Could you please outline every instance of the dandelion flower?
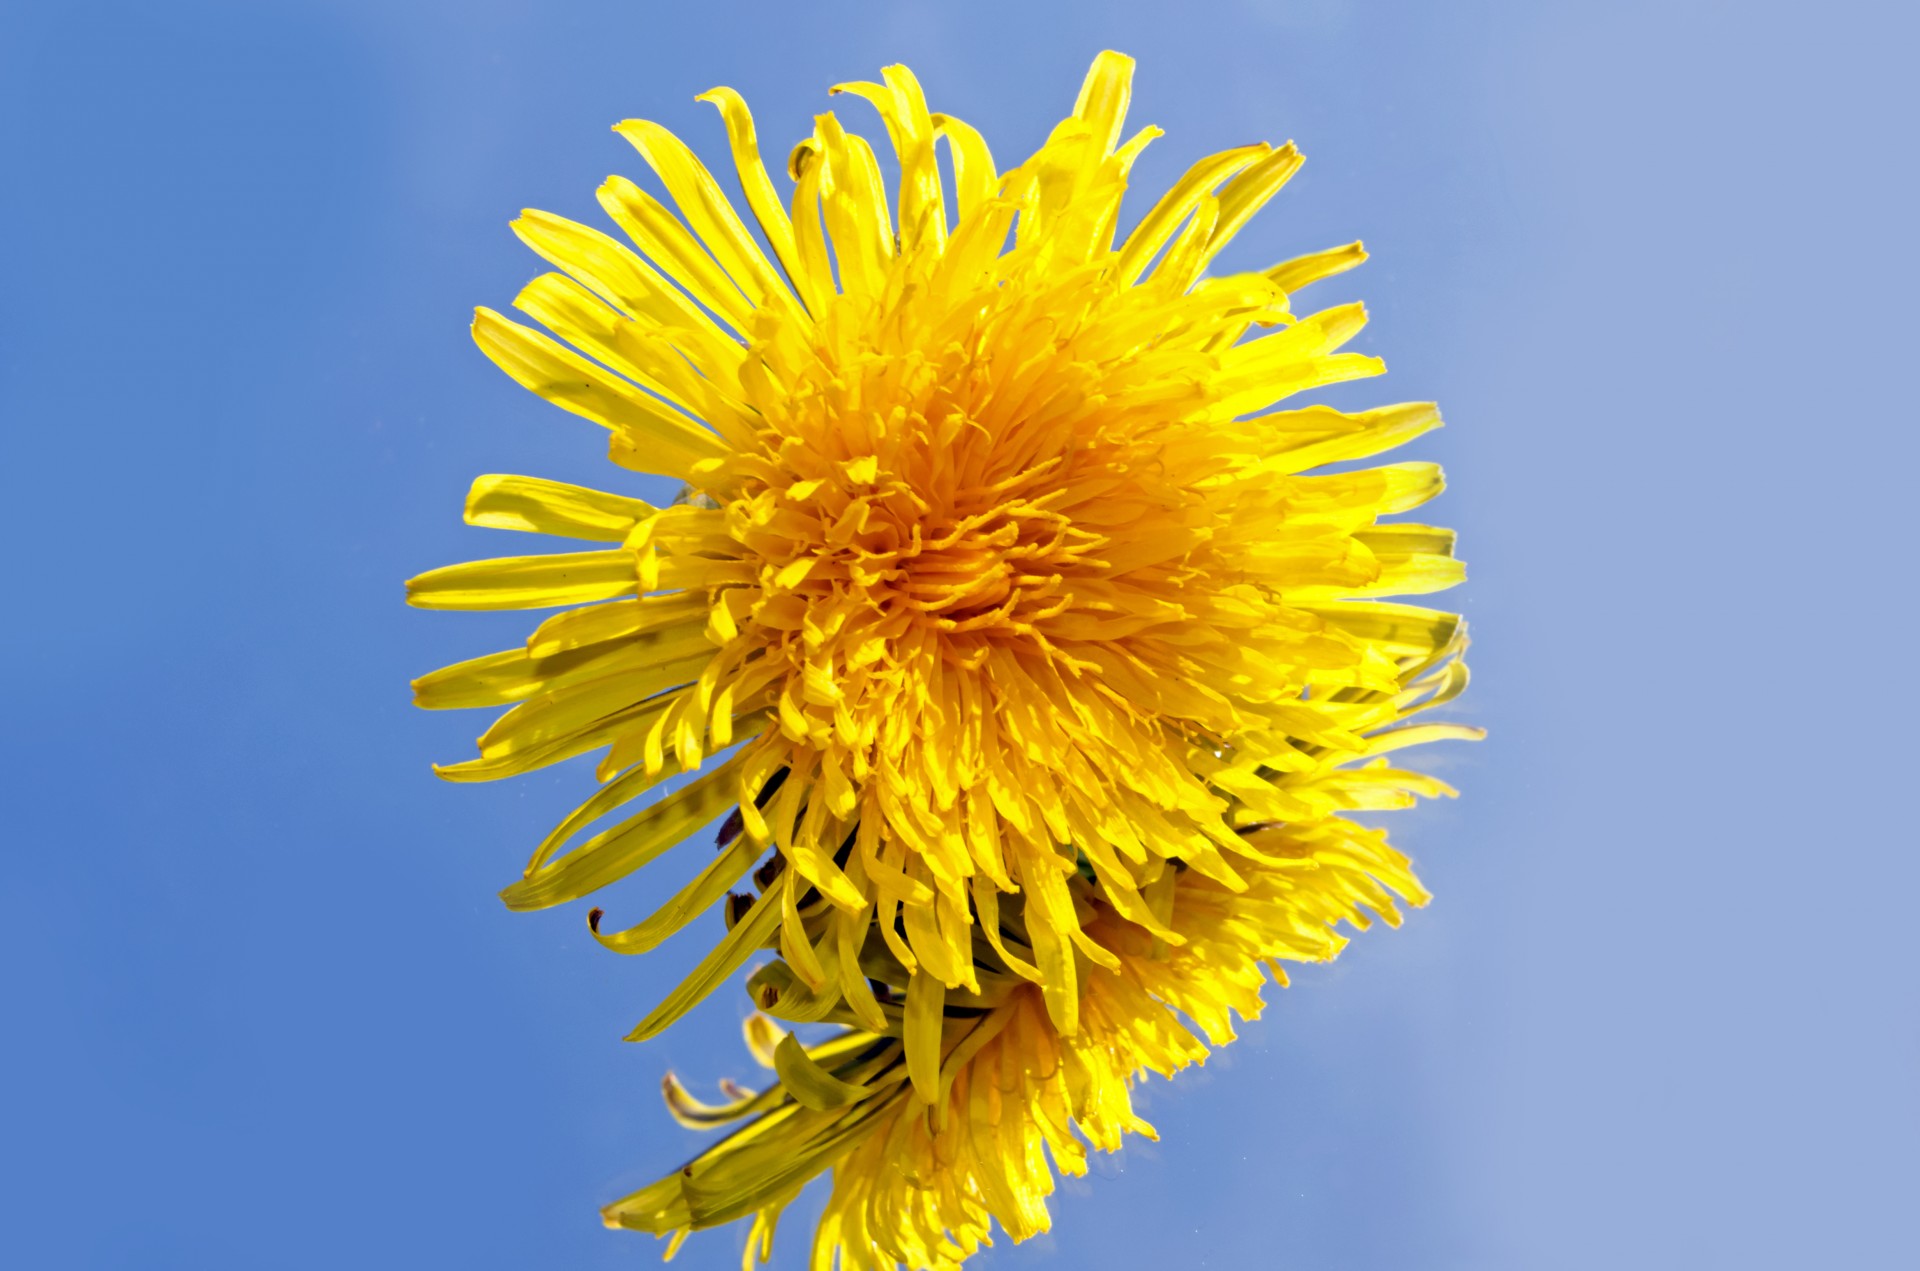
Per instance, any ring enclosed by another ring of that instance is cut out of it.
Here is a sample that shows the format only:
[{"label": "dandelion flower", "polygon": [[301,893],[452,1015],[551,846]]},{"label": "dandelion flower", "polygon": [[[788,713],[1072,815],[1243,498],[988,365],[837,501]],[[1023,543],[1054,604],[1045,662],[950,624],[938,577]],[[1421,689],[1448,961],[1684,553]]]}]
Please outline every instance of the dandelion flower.
[{"label": "dandelion flower", "polygon": [[[1327,811],[1310,821],[1252,827],[1243,832],[1262,857],[1242,870],[1238,890],[1195,870],[1168,868],[1153,893],[1176,945],[1123,918],[1085,879],[1074,883],[1089,935],[1115,955],[1115,967],[1092,966],[1078,981],[1078,1030],[1062,1034],[1034,984],[1013,969],[1012,958],[1034,953],[1028,933],[1014,917],[991,941],[976,932],[973,955],[980,991],[949,997],[939,1015],[915,1014],[913,998],[896,994],[908,977],[876,934],[862,952],[861,965],[889,989],[885,1031],[866,1031],[845,1007],[807,989],[792,965],[775,960],[749,982],[761,1014],[746,1021],[748,1045],[777,1078],[761,1093],[737,1089],[724,1105],[702,1105],[669,1075],[664,1094],[675,1118],[698,1129],[743,1124],[688,1165],[602,1211],[606,1223],[673,1237],[670,1254],[691,1231],[751,1217],[745,1264],[769,1258],[780,1212],[810,1180],[830,1169],[833,1184],[814,1241],[812,1266],[857,1271],[955,1267],[987,1243],[996,1223],[1017,1242],[1047,1229],[1054,1171],[1084,1175],[1088,1148],[1111,1152],[1128,1132],[1158,1136],[1134,1111],[1130,1087],[1145,1072],[1168,1077],[1234,1038],[1233,1019],[1259,1016],[1264,967],[1284,985],[1280,961],[1327,961],[1345,944],[1333,925],[1369,926],[1372,914],[1398,925],[1397,899],[1421,905],[1428,899],[1406,861],[1377,830],[1362,829],[1336,812],[1403,804],[1414,794],[1448,794],[1434,779],[1387,768],[1379,758],[1356,770],[1327,764],[1285,779],[1291,792]],[[1445,702],[1464,682],[1451,642],[1439,655],[1407,659],[1402,693],[1368,695],[1380,727],[1369,731],[1367,756],[1470,731],[1447,725],[1399,726],[1414,712]],[[809,1047],[767,1017],[797,1024],[833,1021],[849,1027]]]},{"label": "dandelion flower", "polygon": [[[469,522],[607,544],[596,550],[484,560],[431,571],[410,582],[411,603],[432,608],[562,608],[520,647],[445,668],[415,682],[423,707],[512,706],[480,737],[480,757],[439,769],[448,780],[492,780],[604,748],[600,789],[547,837],[503,899],[517,910],[568,902],[632,872],[731,807],[746,831],[681,893],[638,925],[595,934],[621,952],[648,950],[730,892],[771,844],[788,868],[691,978],[634,1031],[654,1035],[772,938],[810,987],[841,996],[870,1028],[883,1022],[854,958],[876,928],[924,996],[979,991],[969,949],[1008,896],[1019,896],[1049,1017],[1072,1034],[1081,961],[1113,969],[1117,957],[1084,929],[1069,881],[1086,871],[1117,916],[1176,942],[1146,892],[1173,862],[1236,889],[1262,856],[1241,828],[1310,814],[1283,778],[1327,752],[1363,750],[1348,694],[1394,686],[1394,648],[1427,618],[1372,598],[1442,589],[1462,578],[1449,530],[1378,518],[1415,508],[1442,488],[1433,463],[1314,471],[1385,451],[1439,424],[1427,403],[1350,413],[1280,404],[1304,390],[1381,372],[1377,358],[1340,350],[1366,321],[1355,303],[1295,316],[1291,294],[1364,258],[1357,243],[1257,272],[1206,276],[1221,248],[1301,165],[1294,146],[1245,146],[1200,160],[1122,236],[1116,234],[1129,167],[1158,129],[1123,136],[1133,62],[1112,52],[1096,58],[1073,111],[1028,161],[1001,173],[976,130],[929,107],[907,69],[837,89],[877,108],[901,171],[892,206],[872,147],[828,112],[790,157],[791,198],[778,196],[741,98],[714,89],[741,186],[768,253],[691,150],[655,123],[617,125],[653,169],[673,206],[614,176],[598,197],[629,242],[550,214],[527,211],[513,229],[559,271],[536,277],[514,304],[552,335],[479,309],[473,333],[484,352],[526,388],[608,429],[616,465],[684,480],[691,495],[672,507],[525,476],[480,477],[466,503]],[[594,821],[724,752],[698,779],[589,837]],[[831,903],[817,937],[798,916],[810,893]],[[944,140],[954,167],[950,201],[935,154]]]},{"label": "dandelion flower", "polygon": [[1121,233],[1129,170],[1158,129],[1125,130],[1133,62],[1105,52],[1040,150],[1002,172],[977,130],[930,107],[907,69],[836,89],[877,110],[899,179],[892,192],[874,148],[829,112],[790,154],[781,195],[738,94],[712,90],[754,231],[698,157],[656,123],[620,123],[667,197],[610,177],[598,200],[623,237],[531,210],[513,228],[550,265],[514,302],[533,327],[481,308],[472,329],[482,350],[521,385],[608,430],[613,463],[685,483],[671,506],[531,477],[482,476],[467,501],[469,522],[601,545],[450,566],[411,580],[411,603],[436,609],[558,609],[519,647],[432,672],[414,684],[423,707],[508,707],[446,779],[489,781],[600,751],[600,787],[548,835],[503,897],[516,910],[567,903],[633,873],[723,815],[719,852],[673,898],[634,925],[589,923],[607,948],[639,954],[723,905],[726,935],[629,1036],[654,1036],[764,948],[779,954],[748,981],[759,1007],[786,1021],[844,1026],[824,1044],[755,1034],[779,1081],[718,1109],[669,1089],[682,1119],[746,1125],[682,1172],[606,1211],[609,1222],[675,1235],[752,1213],[762,1253],[780,1208],[809,1177],[835,1171],[816,1266],[952,1266],[1001,1226],[1018,1239],[1044,1227],[1052,1175],[1135,1129],[1130,1080],[1198,1060],[1231,1022],[1256,1011],[1262,962],[1331,956],[1330,924],[1425,899],[1401,856],[1339,815],[1448,792],[1438,781],[1385,766],[1388,749],[1472,730],[1399,721],[1464,685],[1457,618],[1386,598],[1439,591],[1463,578],[1450,530],[1396,518],[1440,493],[1435,464],[1367,462],[1440,424],[1425,402],[1347,413],[1291,398],[1384,369],[1347,346],[1366,321],[1357,303],[1295,313],[1294,294],[1365,259],[1357,242],[1247,273],[1208,273],[1224,246],[1301,166],[1294,146],[1251,145],[1201,159]]}]

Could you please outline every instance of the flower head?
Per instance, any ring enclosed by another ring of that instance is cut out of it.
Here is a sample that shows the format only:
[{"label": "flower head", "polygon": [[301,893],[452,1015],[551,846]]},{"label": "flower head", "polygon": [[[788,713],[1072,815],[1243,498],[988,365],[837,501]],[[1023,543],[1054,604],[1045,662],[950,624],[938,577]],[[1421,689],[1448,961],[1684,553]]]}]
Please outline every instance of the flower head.
[{"label": "flower head", "polygon": [[[1018,1237],[1044,1226],[1045,1146],[1062,1169],[1076,1161],[1072,1126],[1103,1148],[1134,1127],[1125,1084],[1140,1069],[1168,1073],[1205,1052],[1173,1010],[1223,1041],[1228,1010],[1256,1010],[1259,960],[1329,954],[1327,923],[1421,894],[1397,855],[1337,815],[1446,789],[1373,758],[1386,748],[1470,731],[1440,724],[1379,731],[1464,684],[1454,617],[1379,598],[1440,590],[1462,578],[1449,530],[1395,520],[1442,489],[1434,464],[1357,465],[1439,424],[1428,403],[1348,413],[1288,400],[1316,387],[1381,372],[1378,359],[1342,350],[1366,321],[1358,304],[1296,314],[1292,295],[1365,259],[1357,242],[1249,273],[1208,275],[1223,246],[1302,164],[1294,147],[1247,146],[1200,160],[1122,234],[1129,169],[1157,129],[1124,132],[1133,62],[1109,52],[1096,59],[1074,108],[1030,159],[1001,172],[979,132],[929,108],[910,71],[838,88],[878,110],[899,176],[891,196],[874,148],[828,112],[789,157],[790,196],[777,192],[741,98],[713,90],[756,235],[693,153],[658,124],[621,123],[669,198],[610,177],[598,199],[625,239],[531,210],[513,228],[553,266],[514,301],[544,332],[481,308],[474,338],[517,382],[609,430],[614,463],[686,483],[672,506],[528,477],[482,476],[467,503],[471,523],[604,543],[600,549],[471,562],[416,577],[411,602],[434,608],[561,608],[520,647],[437,671],[415,683],[426,707],[510,706],[447,779],[491,780],[602,749],[601,788],[549,835],[503,898],[515,909],[565,903],[634,872],[719,815],[731,814],[717,857],[653,915],[595,937],[623,953],[648,950],[724,899],[728,934],[631,1036],[654,1035],[765,946],[781,955],[749,983],[764,1010],[852,1030],[821,1048],[771,1047],[781,1084],[727,1112],[765,1114],[685,1174],[608,1211],[619,1222],[667,1232],[768,1212],[829,1163],[839,1171],[826,1239],[855,1265],[946,1265],[985,1239],[989,1217]],[[881,1168],[905,1141],[938,1166],[902,1179]],[[662,798],[648,792],[683,772],[700,775]]]},{"label": "flower head", "polygon": [[[874,1032],[806,986],[784,960],[764,966],[750,981],[761,1014],[747,1021],[748,1044],[777,1079],[759,1093],[730,1086],[726,1105],[702,1105],[669,1075],[664,1092],[676,1119],[698,1128],[743,1124],[691,1163],[602,1211],[606,1223],[681,1239],[694,1230],[752,1217],[746,1262],[768,1257],[779,1214],[808,1181],[831,1170],[832,1189],[814,1240],[813,1267],[858,1271],[955,1267],[989,1240],[994,1223],[1018,1241],[1047,1229],[1054,1170],[1084,1175],[1088,1148],[1114,1152],[1127,1132],[1158,1136],[1134,1111],[1131,1089],[1140,1074],[1168,1077],[1234,1038],[1234,1019],[1259,1016],[1264,972],[1285,984],[1281,961],[1327,961],[1346,943],[1332,928],[1341,921],[1365,929],[1374,914],[1397,926],[1397,901],[1425,904],[1427,894],[1383,834],[1332,814],[1302,823],[1250,828],[1245,835],[1260,853],[1236,889],[1193,869],[1169,867],[1153,890],[1169,941],[1126,919],[1092,885],[1078,888],[1087,933],[1115,956],[1112,967],[1092,966],[1077,980],[1076,1030],[1062,1033],[1035,985],[1012,970],[1004,952],[1032,956],[1031,933],[1012,922],[996,947],[977,934],[973,958],[980,991],[948,998],[938,1012],[918,1011],[908,975],[875,937],[860,963],[888,989],[887,1028]],[[1457,644],[1402,665],[1402,692],[1373,696],[1381,727],[1369,730],[1368,751],[1379,754],[1440,733],[1404,720],[1458,690]],[[1445,793],[1443,785],[1375,762],[1358,770],[1326,764],[1286,779],[1293,793],[1346,811],[1400,802],[1408,793]],[[779,1031],[767,1015],[798,1025],[828,1020],[849,1027],[813,1047]]]}]

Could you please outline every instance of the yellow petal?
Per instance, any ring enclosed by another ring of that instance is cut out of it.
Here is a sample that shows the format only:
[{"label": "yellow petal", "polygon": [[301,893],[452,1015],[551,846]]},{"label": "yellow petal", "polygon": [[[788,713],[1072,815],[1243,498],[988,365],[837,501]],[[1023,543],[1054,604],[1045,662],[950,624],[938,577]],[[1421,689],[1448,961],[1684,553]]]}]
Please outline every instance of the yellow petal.
[{"label": "yellow petal", "polygon": [[623,550],[488,559],[443,567],[408,580],[408,603],[420,608],[460,610],[546,608],[580,604],[631,594],[639,588],[634,555]]},{"label": "yellow petal", "polygon": [[564,651],[643,634],[668,627],[683,625],[706,616],[707,602],[704,593],[679,592],[628,599],[573,609],[545,620],[528,639],[527,650],[538,659]]},{"label": "yellow petal", "polygon": [[999,180],[988,145],[980,133],[969,125],[949,115],[935,114],[930,117],[936,133],[948,141],[954,167],[959,220],[964,221],[974,216],[998,192]]},{"label": "yellow petal", "polygon": [[915,1091],[921,1100],[930,1104],[938,1097],[945,987],[935,976],[922,972],[913,975],[908,982],[902,1035],[905,1045],[907,1069]]},{"label": "yellow petal", "polygon": [[772,890],[762,896],[678,987],[626,1036],[628,1041],[643,1041],[660,1033],[740,967],[778,928],[780,913],[779,897]]},{"label": "yellow petal", "polygon": [[652,717],[663,711],[675,698],[675,694],[637,703],[601,717],[584,726],[511,749],[502,749],[462,763],[435,766],[435,774],[443,780],[459,783],[489,781],[522,774],[555,764],[607,745],[629,730],[645,728]]},{"label": "yellow petal", "polygon": [[689,226],[756,307],[769,306],[798,314],[793,295],[774,271],[706,168],[678,138],[660,125],[645,120],[627,120],[613,129],[637,149],[654,169],[674,199]]},{"label": "yellow petal", "polygon": [[765,845],[742,835],[651,916],[631,928],[613,932],[601,932],[599,925],[601,911],[597,909],[590,914],[590,931],[602,946],[621,954],[637,954],[650,951],[727,895],[730,889],[743,878],[765,851]]},{"label": "yellow petal", "polygon": [[1265,271],[1265,276],[1289,295],[1313,283],[1357,267],[1368,258],[1361,242],[1356,241],[1346,245],[1290,259]]},{"label": "yellow petal", "polygon": [[1408,403],[1347,415],[1321,408],[1308,412],[1280,412],[1258,417],[1248,422],[1286,426],[1305,417],[1317,421],[1330,417],[1349,422],[1352,426],[1330,435],[1299,434],[1307,438],[1302,445],[1281,445],[1280,453],[1263,468],[1278,473],[1301,472],[1316,466],[1367,457],[1395,447],[1442,425],[1437,407],[1431,403]]},{"label": "yellow petal", "polygon": [[787,1032],[778,1044],[774,1053],[776,1071],[785,1090],[804,1106],[819,1111],[829,1111],[848,1106],[869,1096],[872,1092],[868,1088],[841,1080],[810,1057],[792,1032]]},{"label": "yellow petal", "polygon": [[672,407],[598,367],[549,338],[483,307],[477,310],[472,333],[483,352],[520,384],[571,412],[626,435],[630,444],[647,456],[647,470],[692,481],[699,463],[727,453],[718,437]]},{"label": "yellow petal", "polygon": [[1103,156],[1112,152],[1119,140],[1130,101],[1131,81],[1135,66],[1134,58],[1108,49],[1097,55],[1084,80],[1074,108],[1074,116],[1088,124],[1096,152]]},{"label": "yellow petal", "polygon": [[587,488],[533,477],[493,474],[476,478],[470,490],[465,509],[466,522],[481,527],[516,530],[595,541],[621,541],[637,522],[656,510],[642,501]]},{"label": "yellow petal", "polygon": [[732,802],[733,782],[739,762],[737,758],[713,770],[558,859],[544,864],[501,892],[501,898],[511,910],[541,909],[576,899],[636,871],[685,838],[689,833],[721,816]]},{"label": "yellow petal", "polygon": [[762,162],[751,114],[739,94],[730,88],[718,87],[700,95],[696,100],[712,103],[722,114],[739,178],[750,208],[779,259],[790,275],[798,272],[798,254],[792,226]]},{"label": "yellow petal", "polygon": [[482,657],[437,670],[414,681],[415,704],[430,709],[470,708],[508,704],[625,668],[684,659],[708,649],[703,622],[649,632],[611,644],[593,645],[545,657],[535,656],[524,647]]},{"label": "yellow petal", "polygon": [[1142,219],[1123,245],[1114,266],[1115,277],[1123,284],[1134,283],[1183,222],[1221,182],[1271,152],[1271,147],[1263,143],[1222,152],[1197,161]]},{"label": "yellow petal", "polygon": [[674,214],[633,182],[613,176],[602,185],[597,195],[606,211],[648,259],[677,281],[695,300],[728,323],[738,333],[749,331],[755,304],[720,266],[707,249]]}]

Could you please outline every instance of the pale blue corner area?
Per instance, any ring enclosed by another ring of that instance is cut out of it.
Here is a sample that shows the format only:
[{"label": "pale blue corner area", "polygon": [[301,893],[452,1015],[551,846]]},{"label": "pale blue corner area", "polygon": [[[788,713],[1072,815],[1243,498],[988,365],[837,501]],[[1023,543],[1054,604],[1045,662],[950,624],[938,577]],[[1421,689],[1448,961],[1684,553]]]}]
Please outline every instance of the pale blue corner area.
[{"label": "pale blue corner area", "polygon": [[[1452,426],[1418,444],[1453,480],[1433,516],[1461,528],[1476,684],[1457,712],[1494,735],[1427,760],[1466,795],[1390,821],[1439,899],[1400,930],[1364,933],[1336,966],[1304,969],[1234,1047],[1143,1101],[1162,1133],[1061,1187],[1053,1235],[981,1258],[989,1268],[1325,1268],[1342,1271],[1893,1267],[1910,1259],[1920,1048],[1909,655],[1914,628],[1912,18],[1895,4],[1217,3],[839,4],[180,2],[0,6],[1,471],[5,480],[5,873],[1,877],[0,1264],[26,1268],[648,1267],[652,1242],[600,1230],[594,1211],[697,1149],[656,1098],[666,1067],[695,1084],[754,1075],[737,1036],[745,996],[723,991],[652,1046],[618,1040],[699,956],[708,928],[636,960],[594,946],[581,907],[513,916],[493,896],[590,780],[578,765],[493,787],[437,784],[427,763],[467,756],[480,719],[411,709],[408,677],[521,638],[523,619],[406,610],[400,580],[431,566],[517,547],[457,520],[467,481],[484,471],[608,481],[600,433],[514,388],[469,343],[471,306],[503,306],[539,266],[505,227],[523,205],[594,220],[598,180],[642,165],[607,127],[644,114],[715,150],[723,133],[696,93],[723,82],[748,96],[770,153],[805,134],[830,84],[908,61],[933,98],[1013,157],[1040,141],[1103,46],[1140,58],[1134,117],[1166,128],[1135,172],[1158,188],[1201,153],[1261,138],[1298,140],[1308,168],[1224,262],[1248,267],[1363,237],[1373,261],[1323,287],[1327,302],[1364,297],[1389,377],[1342,391],[1343,403],[1437,398]],[[734,1267],[743,1232],[694,1237],[675,1266]],[[790,1215],[775,1265],[805,1266],[806,1203]],[[606,900],[617,919],[701,852]]]}]

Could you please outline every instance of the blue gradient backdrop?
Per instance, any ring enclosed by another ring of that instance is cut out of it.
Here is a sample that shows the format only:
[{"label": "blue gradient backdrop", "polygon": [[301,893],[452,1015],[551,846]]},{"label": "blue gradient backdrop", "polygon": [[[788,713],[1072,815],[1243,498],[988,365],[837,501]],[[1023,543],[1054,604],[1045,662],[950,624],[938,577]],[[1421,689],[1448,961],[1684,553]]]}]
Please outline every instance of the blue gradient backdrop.
[{"label": "blue gradient backdrop", "polygon": [[[1454,478],[1439,515],[1463,530],[1478,682],[1465,710],[1495,737],[1431,759],[1467,796],[1394,822],[1440,899],[1401,931],[1369,933],[1335,967],[1310,970],[1206,1070],[1143,1095],[1164,1132],[1061,1188],[1054,1233],[981,1266],[1439,1270],[1903,1265],[1916,1179],[1915,855],[1907,653],[1913,625],[1913,20],[1896,4],[1296,3],[656,4],[603,0],[0,4],[0,402],[5,500],[3,797],[0,1263],[20,1268],[650,1267],[652,1242],[601,1231],[593,1207],[673,1166],[696,1145],[656,1104],[660,1073],[750,1076],[736,1037],[745,997],[723,992],[653,1047],[618,1038],[689,966],[710,929],[641,960],[595,948],[579,908],[513,917],[493,897],[588,779],[577,766],[494,788],[438,785],[426,764],[466,753],[479,722],[409,708],[408,677],[519,637],[522,619],[409,612],[399,582],[426,567],[515,547],[457,522],[465,483],[482,470],[604,479],[600,434],[512,387],[469,344],[469,306],[505,303],[538,266],[505,229],[523,204],[595,219],[594,184],[642,165],[607,126],[644,114],[713,149],[722,134],[694,93],[724,82],[748,94],[771,149],[801,136],[832,84],[900,59],[1009,157],[1038,142],[1102,46],[1138,55],[1137,118],[1167,128],[1138,171],[1155,188],[1202,152],[1263,137],[1299,139],[1309,167],[1227,262],[1249,266],[1363,236],[1375,261],[1324,289],[1373,306],[1366,342],[1393,370],[1354,398],[1438,398],[1453,426],[1420,446]],[[682,1266],[734,1266],[742,1233],[695,1238]],[[800,1267],[814,1197],[794,1217],[777,1265]]]}]

